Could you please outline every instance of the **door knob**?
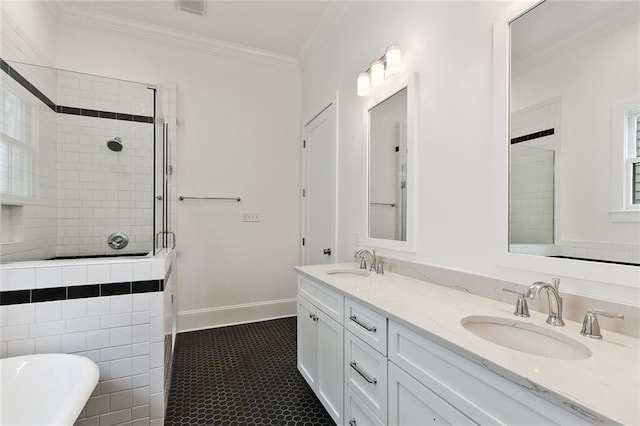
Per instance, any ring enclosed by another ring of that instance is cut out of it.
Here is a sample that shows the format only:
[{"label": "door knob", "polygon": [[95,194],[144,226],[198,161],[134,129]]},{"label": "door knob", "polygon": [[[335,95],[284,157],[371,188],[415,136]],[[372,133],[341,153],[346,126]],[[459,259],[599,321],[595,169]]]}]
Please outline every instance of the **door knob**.
[{"label": "door knob", "polygon": [[330,256],[332,253],[331,248],[328,248],[323,250],[323,254]]}]

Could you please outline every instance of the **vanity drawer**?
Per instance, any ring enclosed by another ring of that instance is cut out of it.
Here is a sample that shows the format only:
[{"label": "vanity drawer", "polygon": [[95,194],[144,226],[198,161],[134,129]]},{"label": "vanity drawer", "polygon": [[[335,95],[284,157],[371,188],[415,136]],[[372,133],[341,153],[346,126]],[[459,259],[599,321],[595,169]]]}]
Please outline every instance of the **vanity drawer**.
[{"label": "vanity drawer", "polygon": [[323,285],[305,277],[299,276],[298,285],[298,293],[302,295],[313,304],[341,325],[343,325],[344,297],[338,293]]},{"label": "vanity drawer", "polygon": [[344,322],[345,328],[360,338],[381,353],[386,356],[387,352],[387,318],[367,307],[346,297],[345,302],[345,313]]},{"label": "vanity drawer", "polygon": [[345,386],[344,392],[345,396],[344,426],[383,426],[386,424],[380,420],[362,401],[351,389],[349,386]]},{"label": "vanity drawer", "polygon": [[386,419],[387,413],[387,358],[382,355],[367,344],[351,333],[347,331],[345,334],[344,356],[345,368],[344,374],[345,380],[345,385],[350,387],[361,399],[370,410],[377,416],[382,419]]},{"label": "vanity drawer", "polygon": [[[407,372],[434,393],[478,424],[520,424],[524,421],[529,424],[584,424],[584,422],[569,411],[561,408],[533,394],[539,390],[536,385],[527,381],[521,386],[501,376],[501,371],[493,372],[491,366],[478,364],[434,342],[428,338],[394,322],[389,320],[389,360]],[[526,389],[527,384],[532,390]]]}]

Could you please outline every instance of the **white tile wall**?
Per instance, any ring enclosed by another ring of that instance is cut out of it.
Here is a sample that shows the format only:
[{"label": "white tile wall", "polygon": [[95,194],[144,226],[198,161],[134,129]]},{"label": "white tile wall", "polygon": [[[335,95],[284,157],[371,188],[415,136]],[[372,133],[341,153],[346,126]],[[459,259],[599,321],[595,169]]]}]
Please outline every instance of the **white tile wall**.
[{"label": "white tile wall", "polygon": [[[555,134],[511,145],[510,156],[510,165],[512,169],[510,181],[510,209],[509,213],[510,227],[510,242],[517,244],[552,244],[559,242],[560,216],[559,212],[560,198],[554,195],[554,186],[559,189],[560,181],[559,169],[561,150],[561,141],[560,98],[554,98],[513,112],[511,116],[511,138],[517,137],[549,129],[555,129]],[[517,167],[517,174],[512,170]]]},{"label": "white tile wall", "polygon": [[[76,425],[133,424],[143,425],[162,424],[164,412],[164,353],[163,292],[149,293],[0,306],[0,357],[39,353],[61,352],[82,355],[96,362],[100,371],[99,383],[78,420]],[[117,260],[88,260],[36,262],[2,265],[0,269],[3,290],[7,288],[24,289],[60,285],[69,286],[64,277],[79,285],[86,284],[91,278],[102,284],[121,281],[123,271],[137,272],[136,278],[140,280],[163,279],[167,266],[163,257],[128,261]],[[85,277],[85,282],[79,282],[80,277]]]},{"label": "white tile wall", "polygon": [[[117,253],[136,253],[149,251],[152,246],[153,231],[152,227],[153,207],[153,125],[149,124],[80,116],[58,114],[58,153],[57,158],[59,194],[57,208],[58,245],[57,256],[112,254],[116,252],[107,245],[107,237],[114,232],[125,232],[130,238],[129,245]],[[124,149],[117,153],[109,150],[105,144],[116,135],[123,139]],[[152,91],[148,91],[147,102],[152,101]]]},{"label": "white tile wall", "polygon": [[[15,225],[20,228],[12,240],[1,244],[0,251],[3,261],[27,260],[47,258],[55,255],[56,228],[55,224],[57,167],[55,159],[56,145],[56,113],[3,72],[0,75],[0,117],[4,118],[4,103],[2,99],[8,92],[16,95],[22,102],[22,121],[18,124],[22,129],[22,146],[29,147],[32,171],[30,177],[35,184],[29,196],[17,198],[5,193],[2,194],[2,203],[22,205],[22,215],[21,224]],[[46,87],[52,75],[51,69],[12,63],[22,75]],[[13,176],[0,176],[1,181],[23,181],[21,177]],[[3,140],[2,144],[10,142]]]},{"label": "white tile wall", "polygon": [[[0,96],[4,96],[6,89],[19,96],[24,105],[23,124],[27,145],[35,147],[33,155],[33,179],[37,184],[30,200],[16,200],[3,197],[3,201],[23,205],[21,230],[17,239],[1,244],[2,261],[45,259],[57,256],[108,254],[113,251],[106,244],[107,236],[116,231],[126,232],[131,238],[129,246],[118,253],[148,252],[152,245],[153,171],[153,124],[61,114],[57,114],[4,73],[0,73],[4,90],[0,91]],[[149,116],[153,116],[153,93],[145,84],[121,81],[40,67],[15,64],[22,74],[59,105]],[[110,152],[105,143],[115,136],[123,137],[125,148],[119,153]],[[0,101],[0,109],[4,109],[4,103]]]},{"label": "white tile wall", "polygon": [[150,92],[146,84],[66,71],[57,70],[57,102],[61,105],[82,108],[149,116],[153,116],[153,100],[148,97]]},{"label": "white tile wall", "polygon": [[560,248],[560,254],[564,256],[591,259],[604,259],[614,261],[629,263],[640,264],[640,244],[614,243],[599,241],[578,241],[562,240]]},{"label": "white tile wall", "polygon": [[[2,306],[2,321],[0,332],[2,346],[7,353],[2,356],[13,356],[36,353],[59,352],[80,354],[94,360],[100,366],[100,380],[95,393],[88,401],[86,410],[77,424],[89,424],[93,421],[103,424],[127,422],[134,418],[149,421],[163,416],[164,404],[163,367],[157,353],[162,346],[164,337],[162,329],[151,333],[151,326],[162,327],[162,312],[146,311],[148,323],[136,326],[136,342],[134,355],[133,328],[130,324],[133,312],[133,301],[134,295],[140,305],[150,307],[155,305],[151,300],[164,298],[162,292],[141,294],[105,297],[99,298],[118,311],[128,307],[128,312],[115,315],[94,315],[89,311],[84,318],[57,320],[62,317],[62,312],[87,312],[82,305],[91,299],[70,300],[33,304]],[[149,347],[154,348],[152,367]]]}]

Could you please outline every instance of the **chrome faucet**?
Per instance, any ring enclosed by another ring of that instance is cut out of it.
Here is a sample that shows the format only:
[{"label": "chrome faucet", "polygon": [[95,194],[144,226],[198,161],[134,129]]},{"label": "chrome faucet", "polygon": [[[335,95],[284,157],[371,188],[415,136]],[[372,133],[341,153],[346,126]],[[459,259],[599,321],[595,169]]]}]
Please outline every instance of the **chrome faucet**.
[{"label": "chrome faucet", "polygon": [[369,271],[376,271],[377,264],[377,260],[375,250],[371,251],[364,249],[360,249],[355,252],[355,257],[361,259],[360,265],[360,269],[367,269],[367,264],[365,258],[368,258],[369,262]]},{"label": "chrome faucet", "polygon": [[559,279],[553,278],[553,284],[545,282],[536,282],[531,285],[525,294],[525,297],[532,299],[538,299],[540,295],[540,292],[543,288],[547,292],[549,307],[549,314],[546,322],[551,325],[558,326],[565,326],[564,322],[562,318],[562,298],[559,294],[558,290],[559,286]]}]

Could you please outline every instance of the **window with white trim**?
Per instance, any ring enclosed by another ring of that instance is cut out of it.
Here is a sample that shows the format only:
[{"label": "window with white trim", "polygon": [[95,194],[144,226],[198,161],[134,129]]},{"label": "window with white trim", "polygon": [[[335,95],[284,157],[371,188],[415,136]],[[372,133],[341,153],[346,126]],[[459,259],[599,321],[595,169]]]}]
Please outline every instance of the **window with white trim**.
[{"label": "window with white trim", "polygon": [[628,201],[628,208],[640,208],[640,109],[629,113],[628,119],[627,146],[626,164],[627,184],[626,192]]},{"label": "window with white trim", "polygon": [[35,197],[35,163],[37,148],[37,121],[33,115],[34,111],[30,111],[21,97],[5,86],[2,95],[2,105],[3,109],[0,144],[0,193],[5,200],[26,201]]}]

